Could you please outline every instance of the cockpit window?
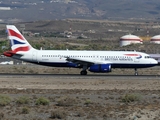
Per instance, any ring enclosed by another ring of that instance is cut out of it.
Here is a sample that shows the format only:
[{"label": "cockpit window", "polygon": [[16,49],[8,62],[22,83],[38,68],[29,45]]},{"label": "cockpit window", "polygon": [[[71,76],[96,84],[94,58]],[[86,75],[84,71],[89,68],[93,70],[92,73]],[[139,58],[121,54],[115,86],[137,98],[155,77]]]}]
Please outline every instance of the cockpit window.
[{"label": "cockpit window", "polygon": [[151,58],[150,56],[145,56],[146,59]]}]

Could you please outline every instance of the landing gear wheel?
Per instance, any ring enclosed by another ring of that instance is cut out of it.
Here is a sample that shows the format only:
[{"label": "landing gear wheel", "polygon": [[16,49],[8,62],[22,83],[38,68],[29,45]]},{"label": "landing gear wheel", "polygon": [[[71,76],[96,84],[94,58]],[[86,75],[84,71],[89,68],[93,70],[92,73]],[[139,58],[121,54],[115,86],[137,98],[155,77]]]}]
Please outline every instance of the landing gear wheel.
[{"label": "landing gear wheel", "polygon": [[135,72],[135,76],[138,76],[138,72]]},{"label": "landing gear wheel", "polygon": [[87,71],[81,71],[80,74],[83,75],[87,75]]},{"label": "landing gear wheel", "polygon": [[136,67],[135,70],[135,76],[138,76],[138,72]]}]

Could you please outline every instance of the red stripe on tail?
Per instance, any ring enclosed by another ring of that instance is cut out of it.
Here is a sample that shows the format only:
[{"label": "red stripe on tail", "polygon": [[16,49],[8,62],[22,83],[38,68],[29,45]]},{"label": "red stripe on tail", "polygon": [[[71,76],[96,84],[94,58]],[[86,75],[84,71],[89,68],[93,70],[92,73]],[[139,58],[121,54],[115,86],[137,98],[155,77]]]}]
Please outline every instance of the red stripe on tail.
[{"label": "red stripe on tail", "polygon": [[30,47],[28,46],[24,47],[19,47],[13,50],[14,53],[15,51],[15,53],[19,51],[29,51],[30,49]]},{"label": "red stripe on tail", "polygon": [[20,34],[10,29],[8,29],[9,36],[13,36],[17,37],[22,40],[24,40],[24,37]]}]

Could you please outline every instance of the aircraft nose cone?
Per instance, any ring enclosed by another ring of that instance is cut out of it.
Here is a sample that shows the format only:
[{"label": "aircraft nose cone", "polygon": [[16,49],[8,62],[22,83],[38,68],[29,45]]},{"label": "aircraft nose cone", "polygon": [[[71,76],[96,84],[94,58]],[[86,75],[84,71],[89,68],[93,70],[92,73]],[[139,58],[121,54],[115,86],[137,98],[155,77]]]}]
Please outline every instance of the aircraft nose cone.
[{"label": "aircraft nose cone", "polygon": [[158,64],[158,61],[157,60],[153,60],[152,64],[153,63],[154,64]]}]

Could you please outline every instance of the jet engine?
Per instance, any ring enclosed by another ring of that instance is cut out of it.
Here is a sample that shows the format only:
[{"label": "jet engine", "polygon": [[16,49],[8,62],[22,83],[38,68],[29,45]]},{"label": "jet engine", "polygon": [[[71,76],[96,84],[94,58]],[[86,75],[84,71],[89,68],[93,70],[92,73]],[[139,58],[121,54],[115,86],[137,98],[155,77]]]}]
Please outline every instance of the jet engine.
[{"label": "jet engine", "polygon": [[96,64],[94,65],[93,65],[89,67],[89,71],[94,72],[103,73],[107,72],[105,73],[110,72],[111,72],[111,64]]}]

